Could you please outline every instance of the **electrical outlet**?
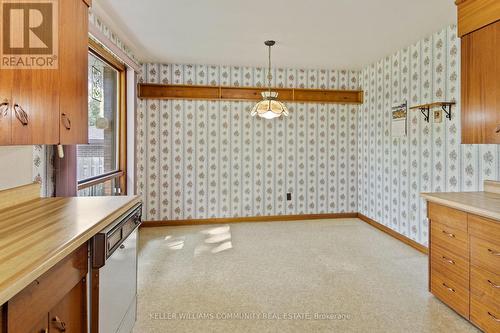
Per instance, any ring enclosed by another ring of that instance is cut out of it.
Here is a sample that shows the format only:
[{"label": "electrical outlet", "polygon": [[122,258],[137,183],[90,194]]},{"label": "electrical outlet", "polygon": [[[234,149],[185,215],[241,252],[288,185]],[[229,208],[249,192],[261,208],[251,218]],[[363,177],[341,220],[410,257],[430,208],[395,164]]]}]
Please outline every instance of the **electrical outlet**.
[{"label": "electrical outlet", "polygon": [[292,195],[289,191],[286,196],[287,200],[287,201],[291,201],[292,199]]},{"label": "electrical outlet", "polygon": [[441,123],[442,121],[442,111],[440,110],[435,110],[434,113],[434,123]]}]

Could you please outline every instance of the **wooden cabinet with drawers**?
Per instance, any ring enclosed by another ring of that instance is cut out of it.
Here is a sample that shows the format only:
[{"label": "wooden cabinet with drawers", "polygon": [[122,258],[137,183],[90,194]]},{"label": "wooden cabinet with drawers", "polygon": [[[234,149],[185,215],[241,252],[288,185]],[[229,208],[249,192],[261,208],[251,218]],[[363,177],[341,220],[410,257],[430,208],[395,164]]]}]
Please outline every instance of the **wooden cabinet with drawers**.
[{"label": "wooden cabinet with drawers", "polygon": [[66,144],[88,144],[88,90],[87,86],[88,60],[88,11],[89,1],[77,0],[56,1],[57,6],[53,9],[57,17],[56,23],[57,39],[58,54],[53,56],[58,60],[58,66],[54,68],[44,68],[12,69],[0,68],[0,136],[0,145]]},{"label": "wooden cabinet with drawers", "polygon": [[496,221],[429,202],[428,207],[428,215],[430,222],[430,226],[429,275],[430,291],[437,297],[452,308],[458,313],[469,320],[485,332],[500,332],[500,221]]}]

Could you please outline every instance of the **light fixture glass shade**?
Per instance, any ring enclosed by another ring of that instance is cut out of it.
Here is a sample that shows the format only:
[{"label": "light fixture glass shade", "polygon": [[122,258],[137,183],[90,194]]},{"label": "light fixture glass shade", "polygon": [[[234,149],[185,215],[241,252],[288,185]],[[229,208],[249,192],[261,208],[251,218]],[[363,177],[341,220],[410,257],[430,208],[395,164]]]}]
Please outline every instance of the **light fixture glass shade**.
[{"label": "light fixture glass shade", "polygon": [[269,119],[280,117],[281,115],[288,116],[289,114],[287,107],[284,104],[277,100],[278,94],[277,92],[267,91],[261,93],[263,99],[255,105],[251,112],[251,116],[258,116],[262,118]]}]

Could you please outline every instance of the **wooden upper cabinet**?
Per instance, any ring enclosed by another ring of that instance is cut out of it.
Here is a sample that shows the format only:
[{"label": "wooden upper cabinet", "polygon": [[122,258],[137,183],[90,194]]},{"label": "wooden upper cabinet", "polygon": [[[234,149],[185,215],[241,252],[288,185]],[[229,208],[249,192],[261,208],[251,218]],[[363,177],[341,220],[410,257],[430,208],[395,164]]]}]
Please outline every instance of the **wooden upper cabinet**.
[{"label": "wooden upper cabinet", "polygon": [[[87,77],[88,69],[88,9],[89,1],[81,0],[66,0],[57,2],[58,13],[57,17],[58,45],[54,46],[58,48],[58,66],[54,69],[0,69],[0,141],[0,145],[66,144],[88,144],[88,99]],[[7,108],[1,105],[8,102]]]},{"label": "wooden upper cabinet", "polygon": [[497,80],[500,76],[500,0],[458,0],[457,4],[458,8],[458,27],[461,38],[461,104],[462,126],[462,144],[500,144],[500,80]]},{"label": "wooden upper cabinet", "polygon": [[60,9],[61,16],[59,36],[60,40],[60,60],[59,64],[60,74],[60,106],[59,110],[60,116],[60,142],[64,144],[88,144],[88,21],[87,2],[78,0],[76,1],[70,1]]},{"label": "wooden upper cabinet", "polygon": [[11,136],[11,129],[12,99],[12,83],[13,71],[9,70],[1,70],[0,89],[0,145],[8,145],[12,143]]},{"label": "wooden upper cabinet", "polygon": [[462,55],[461,78],[462,140],[463,144],[500,144],[500,65],[499,61],[500,41],[500,21],[496,22],[464,36],[461,43]]},{"label": "wooden upper cabinet", "polygon": [[11,118],[12,128],[12,144],[20,145],[43,144],[59,144],[59,137],[58,133],[59,129],[58,118],[59,101],[58,86],[58,73],[54,70],[47,70],[19,70],[15,71],[12,89],[12,114]]},{"label": "wooden upper cabinet", "polygon": [[458,36],[461,37],[492,23],[500,19],[500,1],[496,0],[456,0],[455,2],[457,6],[458,20]]}]

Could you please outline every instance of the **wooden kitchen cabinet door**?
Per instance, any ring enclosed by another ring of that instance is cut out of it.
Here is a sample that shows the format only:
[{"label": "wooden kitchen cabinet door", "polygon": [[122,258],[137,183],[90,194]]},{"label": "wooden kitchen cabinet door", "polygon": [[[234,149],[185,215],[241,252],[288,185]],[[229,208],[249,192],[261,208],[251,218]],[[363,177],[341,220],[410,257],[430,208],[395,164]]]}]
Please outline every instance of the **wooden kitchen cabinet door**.
[{"label": "wooden kitchen cabinet door", "polygon": [[49,331],[49,325],[48,318],[48,314],[45,314],[47,315],[41,317],[39,322],[29,331],[26,333],[48,333]]},{"label": "wooden kitchen cabinet door", "polygon": [[60,43],[63,47],[60,48],[60,110],[60,144],[88,144],[88,10],[87,3],[80,0],[75,1],[67,1],[64,5],[60,6],[60,16],[61,20],[59,33]]},{"label": "wooden kitchen cabinet door", "polygon": [[0,70],[0,145],[11,145],[11,129],[12,99],[12,86],[13,70]]},{"label": "wooden kitchen cabinet door", "polygon": [[87,325],[86,309],[86,285],[84,280],[79,283],[55,306],[49,311],[49,332],[52,333],[66,332],[77,333],[85,333]]},{"label": "wooden kitchen cabinet door", "polygon": [[462,74],[461,90],[462,134],[462,144],[500,144],[500,60],[498,54],[500,47],[500,20],[464,36],[461,43],[462,53],[462,64],[461,68]]},{"label": "wooden kitchen cabinet door", "polygon": [[36,69],[32,70],[18,70],[14,71],[12,97],[12,144],[17,145],[48,144],[59,144],[59,129],[58,118],[59,102],[58,87],[59,82],[57,70],[47,70]]},{"label": "wooden kitchen cabinet door", "polygon": [[[58,1],[58,39],[59,45],[58,68],[52,69],[16,69],[9,71],[1,70],[0,77],[0,145],[67,144],[88,144],[88,89],[87,85],[88,67],[88,6],[91,1],[73,0]],[[5,99],[10,101],[10,112],[3,116],[1,105]]]}]

